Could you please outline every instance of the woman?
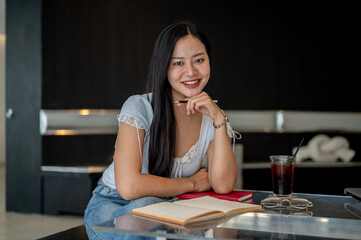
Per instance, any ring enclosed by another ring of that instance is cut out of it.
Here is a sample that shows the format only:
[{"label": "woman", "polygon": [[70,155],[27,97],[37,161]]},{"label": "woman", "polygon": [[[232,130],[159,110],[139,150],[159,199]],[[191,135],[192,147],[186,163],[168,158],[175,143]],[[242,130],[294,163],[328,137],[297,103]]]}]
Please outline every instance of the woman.
[{"label": "woman", "polygon": [[[210,45],[205,35],[191,22],[179,22],[166,27],[160,34],[155,45],[149,68],[148,79],[149,94],[131,96],[124,104],[118,117],[119,126],[113,162],[104,173],[96,188],[85,212],[84,222],[90,239],[104,238],[104,232],[96,232],[91,229],[93,225],[128,213],[135,208],[162,201],[167,201],[170,197],[187,192],[200,192],[212,189],[216,192],[225,194],[232,191],[237,177],[237,166],[231,145],[231,139],[233,132],[224,113],[203,89],[206,85],[210,77]],[[201,163],[206,155],[208,159],[208,170],[201,168]]]}]

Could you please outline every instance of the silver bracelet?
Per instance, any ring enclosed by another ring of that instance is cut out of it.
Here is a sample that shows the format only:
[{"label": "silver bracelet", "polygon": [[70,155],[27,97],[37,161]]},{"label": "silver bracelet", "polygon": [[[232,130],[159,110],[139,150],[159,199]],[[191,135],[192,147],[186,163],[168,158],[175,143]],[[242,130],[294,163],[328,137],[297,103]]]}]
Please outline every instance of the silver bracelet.
[{"label": "silver bracelet", "polygon": [[218,125],[216,125],[213,123],[214,128],[217,129],[221,127],[228,122],[229,122],[229,119],[225,114],[224,121]]}]

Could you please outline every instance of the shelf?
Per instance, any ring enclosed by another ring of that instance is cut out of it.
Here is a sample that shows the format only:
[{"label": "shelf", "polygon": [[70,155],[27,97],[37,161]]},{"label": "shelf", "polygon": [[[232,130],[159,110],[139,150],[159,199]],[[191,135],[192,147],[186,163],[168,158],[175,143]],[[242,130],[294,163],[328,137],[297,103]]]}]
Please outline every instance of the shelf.
[{"label": "shelf", "polygon": [[108,167],[106,166],[41,166],[41,170],[44,172],[52,172],[71,173],[102,173]]},{"label": "shelf", "polygon": [[[329,131],[356,133],[361,133],[361,112],[339,112],[305,111],[273,110],[262,111],[250,110],[224,110],[229,118],[233,129],[241,133],[250,132],[275,133],[289,133],[306,132]],[[40,131],[41,135],[73,135],[106,134],[116,134],[118,129],[117,115],[120,113],[120,109],[40,109]]]}]

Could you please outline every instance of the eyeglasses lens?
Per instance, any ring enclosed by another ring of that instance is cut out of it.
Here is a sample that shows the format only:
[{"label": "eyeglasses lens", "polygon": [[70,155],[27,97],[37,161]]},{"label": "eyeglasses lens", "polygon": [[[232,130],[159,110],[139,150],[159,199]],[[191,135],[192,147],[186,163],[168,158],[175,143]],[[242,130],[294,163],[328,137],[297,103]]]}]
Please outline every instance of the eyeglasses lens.
[{"label": "eyeglasses lens", "polygon": [[292,199],[291,202],[291,204],[293,207],[302,209],[310,207],[313,205],[311,202],[306,199]]}]

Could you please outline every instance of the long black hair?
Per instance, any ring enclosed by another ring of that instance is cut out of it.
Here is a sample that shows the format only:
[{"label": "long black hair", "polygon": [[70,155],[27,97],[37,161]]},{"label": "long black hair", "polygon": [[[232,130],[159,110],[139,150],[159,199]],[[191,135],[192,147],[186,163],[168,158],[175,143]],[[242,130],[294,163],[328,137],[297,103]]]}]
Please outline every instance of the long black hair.
[{"label": "long black hair", "polygon": [[167,74],[171,58],[177,40],[189,34],[199,39],[205,46],[209,59],[211,52],[210,44],[207,38],[194,23],[188,21],[186,22],[178,22],[170,25],[161,32],[157,39],[150,62],[147,83],[147,91],[152,93],[152,97],[151,104],[154,112],[154,116],[150,130],[149,157],[149,173],[160,176],[169,177],[171,174],[173,166],[173,160],[175,152],[176,140],[176,124],[173,109],[173,102],[171,88],[167,76]]}]

